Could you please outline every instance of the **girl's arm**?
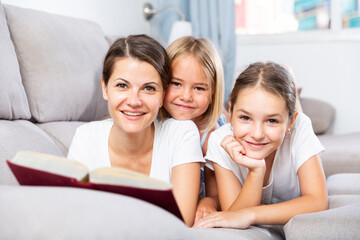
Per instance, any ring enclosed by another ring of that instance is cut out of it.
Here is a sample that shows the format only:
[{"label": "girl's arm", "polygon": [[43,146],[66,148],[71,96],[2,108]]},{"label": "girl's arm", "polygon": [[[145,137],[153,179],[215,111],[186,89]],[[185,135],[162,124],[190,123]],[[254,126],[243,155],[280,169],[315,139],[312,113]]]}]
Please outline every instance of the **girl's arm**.
[{"label": "girl's arm", "polygon": [[328,209],[328,195],[326,185],[326,181],[320,158],[316,154],[307,161],[299,168],[298,173],[300,187],[301,193],[301,197],[277,204],[260,206],[252,209],[255,217],[253,224],[286,224],[293,216],[301,214],[322,211]]},{"label": "girl's arm", "polygon": [[200,220],[195,227],[222,227],[245,228],[255,224],[286,224],[290,219],[296,215],[326,210],[328,207],[328,201],[325,177],[324,174],[320,158],[316,155],[307,160],[299,169],[298,174],[301,192],[301,197],[280,203],[268,205],[264,205],[247,208],[236,212],[218,212]]},{"label": "girl's arm", "polygon": [[172,181],[174,195],[179,208],[185,222],[188,226],[192,226],[194,222],[195,214],[197,203],[200,185],[200,162],[193,162],[179,165],[172,168],[172,176],[171,183]]},{"label": "girl's arm", "polygon": [[247,168],[248,173],[242,187],[240,182],[232,171],[226,169],[214,163],[214,170],[218,184],[220,204],[223,211],[231,210],[232,211],[239,210],[247,207],[259,205],[261,203],[262,189],[266,167],[264,159],[260,160],[254,159],[247,157],[244,149],[240,143],[231,135],[228,135],[222,140],[221,145],[233,161],[237,164]]},{"label": "girl's arm", "polygon": [[[220,209],[219,199],[218,194],[215,176],[215,172],[207,167],[204,167],[205,190],[206,195],[207,196],[199,200],[195,216],[195,223],[200,219],[207,216],[213,212],[215,212]],[[202,148],[203,155],[205,156],[207,152],[208,142],[210,136],[213,131],[220,127],[218,123],[217,123],[215,127],[209,132]],[[227,116],[229,115],[228,114],[225,108],[223,108],[223,113],[226,117],[226,121],[228,121]]]},{"label": "girl's arm", "polygon": [[225,211],[229,209],[232,204],[239,194],[241,190],[242,187],[240,182],[231,170],[226,169],[215,163],[213,163],[214,170],[216,178],[216,182],[218,191],[219,202],[221,209],[221,210]]},{"label": "girl's arm", "polygon": [[237,178],[232,171],[226,169],[214,163],[214,168],[216,176],[217,182],[217,187],[219,190],[219,199],[222,211],[233,211],[240,210],[245,208],[259,205],[261,203],[262,189],[263,182],[265,171],[265,163],[263,168],[256,169],[259,171],[249,171],[248,175],[245,180],[243,187],[240,182]]},{"label": "girl's arm", "polygon": [[205,183],[206,195],[207,196],[199,200],[195,216],[195,223],[200,219],[209,215],[214,212],[215,212],[220,209],[220,208],[217,189],[215,176],[214,171],[206,167],[204,167]]}]

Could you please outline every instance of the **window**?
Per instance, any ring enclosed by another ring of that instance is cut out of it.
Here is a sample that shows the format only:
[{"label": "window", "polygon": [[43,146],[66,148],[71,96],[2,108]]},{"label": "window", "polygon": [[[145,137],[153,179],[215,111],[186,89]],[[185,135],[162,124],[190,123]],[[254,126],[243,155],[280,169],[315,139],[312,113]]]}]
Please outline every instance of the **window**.
[{"label": "window", "polygon": [[236,34],[264,34],[283,33],[301,31],[327,29],[356,28],[360,27],[359,7],[360,0],[235,0]]},{"label": "window", "polygon": [[360,4],[360,0],[342,0],[342,24],[343,28],[356,28],[360,27],[360,10],[359,6]]},{"label": "window", "polygon": [[330,29],[330,0],[298,0],[294,2],[294,14],[296,19],[298,23],[298,30],[302,30],[325,29]]}]

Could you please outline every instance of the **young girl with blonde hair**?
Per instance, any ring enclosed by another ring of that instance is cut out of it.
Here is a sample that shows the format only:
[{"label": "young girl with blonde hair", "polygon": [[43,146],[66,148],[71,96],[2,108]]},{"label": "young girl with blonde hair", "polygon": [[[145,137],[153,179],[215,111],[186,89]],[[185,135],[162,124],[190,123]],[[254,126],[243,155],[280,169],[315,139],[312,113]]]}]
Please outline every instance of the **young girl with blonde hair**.
[{"label": "young girl with blonde hair", "polygon": [[[165,95],[164,104],[167,114],[178,120],[192,120],[196,125],[200,134],[202,151],[205,156],[207,149],[207,143],[210,133],[220,126],[226,123],[226,111],[223,107],[224,97],[224,76],[222,64],[220,57],[212,43],[208,40],[203,38],[196,38],[191,36],[187,36],[175,40],[166,50],[171,61],[173,77],[169,84]],[[213,172],[205,168],[206,193],[207,197],[200,200],[195,221],[204,216],[216,210],[218,206],[216,186]]]}]

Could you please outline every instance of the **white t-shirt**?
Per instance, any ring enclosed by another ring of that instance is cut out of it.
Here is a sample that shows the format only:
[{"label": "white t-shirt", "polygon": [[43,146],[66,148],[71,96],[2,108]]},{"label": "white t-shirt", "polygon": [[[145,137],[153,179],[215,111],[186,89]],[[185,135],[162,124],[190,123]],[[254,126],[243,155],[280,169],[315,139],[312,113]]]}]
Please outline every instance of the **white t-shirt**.
[{"label": "white t-shirt", "polygon": [[[270,175],[269,181],[269,185],[263,188],[262,203],[266,204],[270,204],[282,202],[299,197],[300,195],[300,187],[297,172],[301,165],[313,156],[324,150],[324,148],[314,133],[311,123],[311,121],[304,113],[299,113],[290,133],[286,135],[283,142],[277,150]],[[214,131],[210,136],[208,143],[208,149],[205,158],[207,161],[206,165],[211,169],[213,169],[211,162],[214,162],[226,169],[231,170],[238,179],[243,186],[243,184],[248,173],[248,168],[239,165],[231,160],[230,156],[226,152],[220,145],[221,142],[226,135],[233,135],[229,123]]]},{"label": "white t-shirt", "polygon": [[[172,168],[181,164],[193,162],[205,162],[200,146],[199,132],[195,124],[191,121],[180,121],[172,119],[168,119],[162,122],[154,120],[155,130],[150,176],[157,179],[170,183],[171,179]],[[98,168],[111,166],[108,148],[108,143],[110,131],[113,125],[113,119],[105,119],[107,120],[91,122],[78,127],[69,149],[68,158],[79,161],[87,166],[91,170]]]}]

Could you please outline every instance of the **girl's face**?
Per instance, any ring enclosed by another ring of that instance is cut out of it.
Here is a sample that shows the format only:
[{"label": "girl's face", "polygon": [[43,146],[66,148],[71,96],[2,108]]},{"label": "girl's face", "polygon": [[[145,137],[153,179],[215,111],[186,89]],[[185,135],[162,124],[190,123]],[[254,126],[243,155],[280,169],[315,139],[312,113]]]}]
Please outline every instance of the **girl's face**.
[{"label": "girl's face", "polygon": [[151,64],[129,57],[116,60],[114,65],[113,72],[106,87],[103,81],[102,82],[103,98],[108,101],[108,106],[110,114],[116,124],[124,131],[130,133],[137,133],[149,127],[154,121],[163,102],[164,93],[161,80],[159,74]]},{"label": "girl's face", "polygon": [[208,108],[211,101],[210,83],[202,67],[194,57],[190,55],[176,57],[172,64],[173,77],[166,91],[164,102],[164,106],[173,118],[180,120],[194,120],[196,124],[196,119],[200,117]]},{"label": "girl's face", "polygon": [[237,99],[231,114],[231,123],[233,127],[233,132],[235,137],[244,148],[247,156],[256,159],[264,159],[276,150],[282,142],[287,131],[292,125],[289,120],[289,113],[285,105],[285,101],[279,96],[271,93],[258,87],[249,87],[242,90],[238,93]]}]

